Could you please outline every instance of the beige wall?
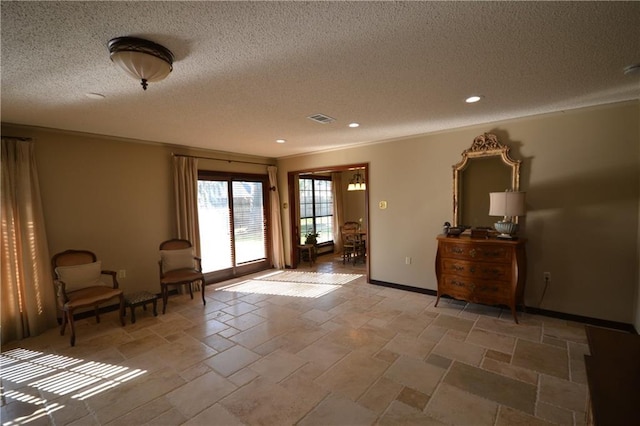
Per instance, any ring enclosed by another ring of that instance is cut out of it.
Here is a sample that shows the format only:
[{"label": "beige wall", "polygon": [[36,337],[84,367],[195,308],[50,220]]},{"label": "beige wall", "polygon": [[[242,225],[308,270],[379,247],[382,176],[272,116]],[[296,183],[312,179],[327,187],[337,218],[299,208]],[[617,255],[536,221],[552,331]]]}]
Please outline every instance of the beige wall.
[{"label": "beige wall", "polygon": [[[176,237],[171,163],[172,153],[217,157],[216,153],[185,149],[149,143],[135,143],[96,136],[3,125],[2,135],[34,137],[49,250],[51,255],[67,249],[88,249],[95,252],[106,269],[126,270],[126,277],[118,280],[126,292],[142,290],[159,292],[158,275],[158,248],[161,241]],[[207,160],[199,160],[199,169],[267,174],[265,166]],[[222,158],[262,162],[266,160],[226,155]]]},{"label": "beige wall", "polygon": [[[529,211],[521,231],[528,239],[529,268],[526,293],[526,304],[550,310],[635,324],[640,329],[640,315],[637,308],[639,276],[640,105],[638,101],[490,124],[342,150],[278,160],[282,204],[288,203],[287,175],[290,171],[368,162],[370,279],[436,290],[434,267],[435,237],[452,215],[452,165],[459,161],[461,152],[470,146],[474,136],[491,131],[512,148],[513,157],[523,160],[521,187],[526,192]],[[204,152],[93,136],[3,125],[1,134],[35,138],[50,253],[70,248],[92,248],[110,269],[127,269],[127,278],[120,280],[124,289],[157,291],[158,242],[174,236],[171,173],[171,152],[208,155]],[[201,168],[264,173],[264,166],[201,160]],[[552,273],[552,282],[541,305],[544,270]],[[283,210],[286,252],[290,254],[288,210]],[[379,200],[388,202],[387,210],[378,209]],[[405,265],[405,257],[412,257],[411,265]],[[416,182],[418,186],[408,187],[406,182]]]},{"label": "beige wall", "polygon": [[[477,126],[349,149],[283,159],[278,162],[283,199],[287,197],[286,173],[293,170],[369,162],[369,236],[371,279],[436,290],[434,266],[436,246],[435,237],[452,215],[452,165],[460,161],[460,153],[470,146],[474,137],[485,132],[497,134],[500,140],[510,146],[512,156],[523,161],[521,173],[521,189],[527,192],[528,216],[522,220],[522,235],[528,238],[528,265],[526,303],[532,307],[628,323],[638,322],[635,310],[638,283],[639,139],[639,105],[637,101]],[[544,271],[551,272],[551,283],[541,304]],[[388,209],[379,210],[378,202],[387,201]],[[412,257],[411,265],[405,265],[405,257]],[[417,187],[407,187],[406,182],[418,183]],[[283,228],[288,232],[288,215]]]},{"label": "beige wall", "polygon": [[[638,282],[637,286],[636,291],[635,313],[634,324],[636,331],[640,333],[640,224],[639,222],[638,243],[638,253],[637,262],[639,270],[638,273]],[[638,115],[638,133],[640,133],[640,109],[637,111]],[[640,137],[637,144],[639,145],[638,154],[640,155]],[[638,219],[640,223],[640,214]],[[639,160],[640,163],[640,156]]]}]

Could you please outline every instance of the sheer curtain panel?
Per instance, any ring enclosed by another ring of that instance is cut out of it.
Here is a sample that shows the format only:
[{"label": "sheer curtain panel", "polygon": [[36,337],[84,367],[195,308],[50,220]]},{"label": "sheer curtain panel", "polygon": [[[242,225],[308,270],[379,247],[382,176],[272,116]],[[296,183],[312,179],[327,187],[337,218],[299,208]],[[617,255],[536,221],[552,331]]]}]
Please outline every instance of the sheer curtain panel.
[{"label": "sheer curtain panel", "polygon": [[1,166],[2,172],[1,195],[1,297],[1,343],[37,335],[56,325],[56,305],[46,236],[40,194],[33,141],[16,138],[1,138]]},{"label": "sheer curtain panel", "polygon": [[343,250],[342,243],[342,238],[340,228],[343,223],[344,217],[343,208],[344,210],[342,182],[342,172],[333,172],[331,175],[332,182],[333,210],[334,224],[333,231],[334,253],[339,253]]},{"label": "sheer curtain panel", "polygon": [[285,266],[284,249],[281,217],[279,193],[277,183],[277,167],[273,166],[268,166],[267,168],[269,179],[270,193],[271,231],[273,250],[273,263],[275,268],[279,269],[283,269]]},{"label": "sheer curtain panel", "polygon": [[178,238],[189,240],[195,249],[196,254],[199,258],[201,255],[199,232],[198,209],[198,177],[197,158],[182,156],[174,156],[173,160],[174,172],[174,185]]}]

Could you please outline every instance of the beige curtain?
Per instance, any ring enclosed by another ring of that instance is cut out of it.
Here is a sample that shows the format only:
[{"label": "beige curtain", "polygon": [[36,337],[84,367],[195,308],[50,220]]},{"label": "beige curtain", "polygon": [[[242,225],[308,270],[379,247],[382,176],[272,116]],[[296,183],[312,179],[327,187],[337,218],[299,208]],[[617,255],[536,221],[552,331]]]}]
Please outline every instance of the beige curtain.
[{"label": "beige curtain", "polygon": [[1,166],[2,172],[1,195],[1,291],[1,343],[37,335],[56,325],[56,306],[40,194],[33,141],[14,138],[1,138]]},{"label": "beige curtain", "polygon": [[343,191],[342,172],[335,172],[331,173],[332,185],[333,209],[334,226],[333,231],[334,249],[334,253],[342,253],[342,242],[340,228],[344,221]]},{"label": "beige curtain", "polygon": [[195,249],[196,255],[200,257],[200,246],[197,197],[198,189],[198,177],[197,158],[180,156],[173,156],[175,205],[178,238],[189,240]]},{"label": "beige curtain", "polygon": [[277,168],[274,166],[268,166],[267,168],[269,179],[270,190],[269,194],[271,209],[270,207],[271,215],[271,235],[273,251],[273,264],[276,269],[283,269],[285,266],[285,258],[283,240],[282,223],[280,205],[280,198],[277,183]]}]

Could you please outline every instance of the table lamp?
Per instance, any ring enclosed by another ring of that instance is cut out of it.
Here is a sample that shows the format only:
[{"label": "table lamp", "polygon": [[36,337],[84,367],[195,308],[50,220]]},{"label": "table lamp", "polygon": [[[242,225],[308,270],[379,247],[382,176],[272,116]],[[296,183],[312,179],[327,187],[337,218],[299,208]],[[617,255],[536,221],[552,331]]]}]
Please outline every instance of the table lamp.
[{"label": "table lamp", "polygon": [[518,228],[518,224],[513,222],[512,218],[518,216],[524,216],[526,212],[525,201],[525,192],[507,191],[501,192],[490,192],[490,203],[489,216],[503,216],[503,220],[495,223],[494,228],[500,233],[497,238],[514,239]]}]

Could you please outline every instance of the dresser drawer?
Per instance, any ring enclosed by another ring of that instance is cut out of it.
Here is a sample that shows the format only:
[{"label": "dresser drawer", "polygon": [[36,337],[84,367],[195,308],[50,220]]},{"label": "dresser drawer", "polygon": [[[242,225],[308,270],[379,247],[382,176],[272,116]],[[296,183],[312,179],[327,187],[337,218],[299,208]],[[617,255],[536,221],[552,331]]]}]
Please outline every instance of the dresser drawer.
[{"label": "dresser drawer", "polygon": [[466,300],[474,303],[497,304],[502,304],[509,305],[511,300],[511,284],[507,281],[502,281],[478,279],[463,277],[456,275],[443,274],[441,282],[438,287],[438,292],[442,294],[446,294],[457,299]]},{"label": "dresser drawer", "polygon": [[510,264],[502,263],[474,262],[450,258],[442,259],[442,272],[445,274],[449,273],[467,277],[495,280],[510,280],[511,268]]},{"label": "dresser drawer", "polygon": [[441,243],[442,257],[473,261],[503,262],[507,263],[512,261],[512,248],[496,244],[478,244],[450,243]]},{"label": "dresser drawer", "polygon": [[473,288],[469,280],[452,275],[443,275],[441,282],[438,283],[438,295],[446,294],[457,299],[465,300],[469,300],[473,293]]}]

